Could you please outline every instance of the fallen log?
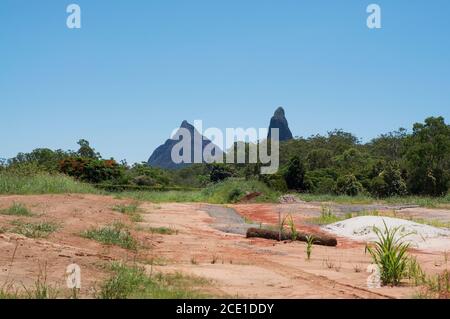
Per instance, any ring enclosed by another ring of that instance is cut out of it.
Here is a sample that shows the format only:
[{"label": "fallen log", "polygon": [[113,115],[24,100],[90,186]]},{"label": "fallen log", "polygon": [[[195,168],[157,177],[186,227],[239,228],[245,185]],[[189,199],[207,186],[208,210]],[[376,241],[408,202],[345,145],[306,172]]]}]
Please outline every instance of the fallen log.
[{"label": "fallen log", "polygon": [[[280,232],[276,231],[264,229],[252,228],[247,229],[247,238],[262,238],[275,240],[279,241],[292,240],[293,238],[292,233],[284,230],[281,234],[281,239],[280,236]],[[317,245],[328,246],[333,246],[333,247],[337,245],[337,239],[332,237],[321,234],[310,234],[298,232],[295,239],[299,241],[307,242],[307,236],[313,236],[313,244]]]}]

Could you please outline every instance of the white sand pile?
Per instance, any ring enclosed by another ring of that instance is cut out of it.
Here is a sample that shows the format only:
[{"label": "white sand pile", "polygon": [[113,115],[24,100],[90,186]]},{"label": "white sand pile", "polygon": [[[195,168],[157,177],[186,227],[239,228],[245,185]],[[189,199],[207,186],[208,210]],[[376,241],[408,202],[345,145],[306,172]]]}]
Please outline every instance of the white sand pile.
[{"label": "white sand pile", "polygon": [[324,230],[337,236],[344,237],[363,242],[371,242],[378,239],[374,231],[374,226],[384,231],[385,227],[383,221],[385,222],[388,228],[400,227],[397,234],[401,236],[405,234],[411,234],[404,238],[404,241],[409,242],[412,248],[424,249],[438,251],[450,251],[450,230],[417,223],[410,221],[401,219],[377,216],[363,216],[349,219],[322,227]]}]

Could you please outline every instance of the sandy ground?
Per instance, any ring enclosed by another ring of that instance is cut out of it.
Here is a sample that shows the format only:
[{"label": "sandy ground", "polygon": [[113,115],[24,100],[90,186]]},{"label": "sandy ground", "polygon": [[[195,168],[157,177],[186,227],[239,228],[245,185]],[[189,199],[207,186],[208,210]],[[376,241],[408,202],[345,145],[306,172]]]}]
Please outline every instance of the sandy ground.
[{"label": "sandy ground", "polygon": [[[125,216],[112,210],[113,205],[131,202],[104,196],[88,195],[46,195],[42,196],[0,196],[0,209],[8,208],[13,202],[21,202],[38,215],[25,220],[50,220],[59,224],[60,228],[46,239],[30,239],[8,232],[0,234],[0,283],[16,282],[26,286],[33,285],[41,269],[46,265],[48,281],[64,288],[66,266],[74,262],[82,267],[82,296],[90,297],[107,274],[104,267],[111,260],[139,261],[154,272],[180,272],[210,279],[212,283],[209,291],[220,297],[263,298],[409,298],[415,295],[416,288],[406,286],[394,288],[367,289],[366,280],[368,275],[365,271],[371,260],[364,253],[364,245],[347,239],[339,238],[338,248],[314,246],[311,260],[307,262],[305,252],[306,244],[299,242],[277,242],[261,239],[246,239],[243,233],[249,225],[245,221],[268,224],[277,222],[279,210],[293,213],[299,229],[318,231],[317,227],[305,224],[305,218],[321,214],[314,205],[306,204],[263,205],[257,204],[244,204],[232,206],[241,216],[226,208],[202,204],[162,204],[142,203],[141,208],[143,222],[135,225]],[[79,233],[89,228],[109,224],[117,219],[134,227],[170,227],[178,231],[172,235],[160,235],[134,230],[133,234],[143,246],[137,254],[114,246],[107,246],[80,237]],[[442,253],[414,251],[423,268],[430,273],[438,273],[446,267]],[[10,222],[19,218],[0,215],[0,227],[11,227]]]}]

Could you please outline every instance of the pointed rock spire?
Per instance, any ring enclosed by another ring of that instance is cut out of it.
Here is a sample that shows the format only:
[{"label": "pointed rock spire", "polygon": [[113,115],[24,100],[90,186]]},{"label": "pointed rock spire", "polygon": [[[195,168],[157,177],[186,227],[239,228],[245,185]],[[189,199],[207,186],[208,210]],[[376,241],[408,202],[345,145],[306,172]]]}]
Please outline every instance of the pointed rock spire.
[{"label": "pointed rock spire", "polygon": [[271,119],[269,127],[268,138],[269,140],[271,137],[271,129],[274,128],[278,128],[279,130],[279,140],[282,141],[286,141],[294,138],[289,128],[287,120],[285,116],[285,112],[283,108],[279,107],[275,112],[273,117]]}]

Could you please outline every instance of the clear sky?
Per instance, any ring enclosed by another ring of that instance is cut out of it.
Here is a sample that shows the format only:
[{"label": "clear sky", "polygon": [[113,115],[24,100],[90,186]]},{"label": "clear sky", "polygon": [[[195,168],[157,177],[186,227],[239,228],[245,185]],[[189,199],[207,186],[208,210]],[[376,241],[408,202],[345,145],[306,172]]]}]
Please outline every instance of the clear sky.
[{"label": "clear sky", "polygon": [[[412,124],[430,116],[442,115],[450,122],[450,1],[446,0],[333,0],[325,1],[277,0],[132,0],[128,1],[98,0],[0,0],[0,157],[12,157],[18,152],[40,147],[75,149],[77,139],[86,138],[103,156],[135,162],[146,161],[152,152],[185,119],[191,122],[200,118],[206,127],[267,127],[271,116],[278,106],[284,106],[294,136],[307,136],[339,128],[352,132],[366,141],[380,134],[402,127],[411,128]],[[78,3],[82,10],[82,29],[70,31],[66,26],[66,7],[71,3]],[[382,30],[369,30],[366,25],[366,6],[374,2],[382,8]]]}]

